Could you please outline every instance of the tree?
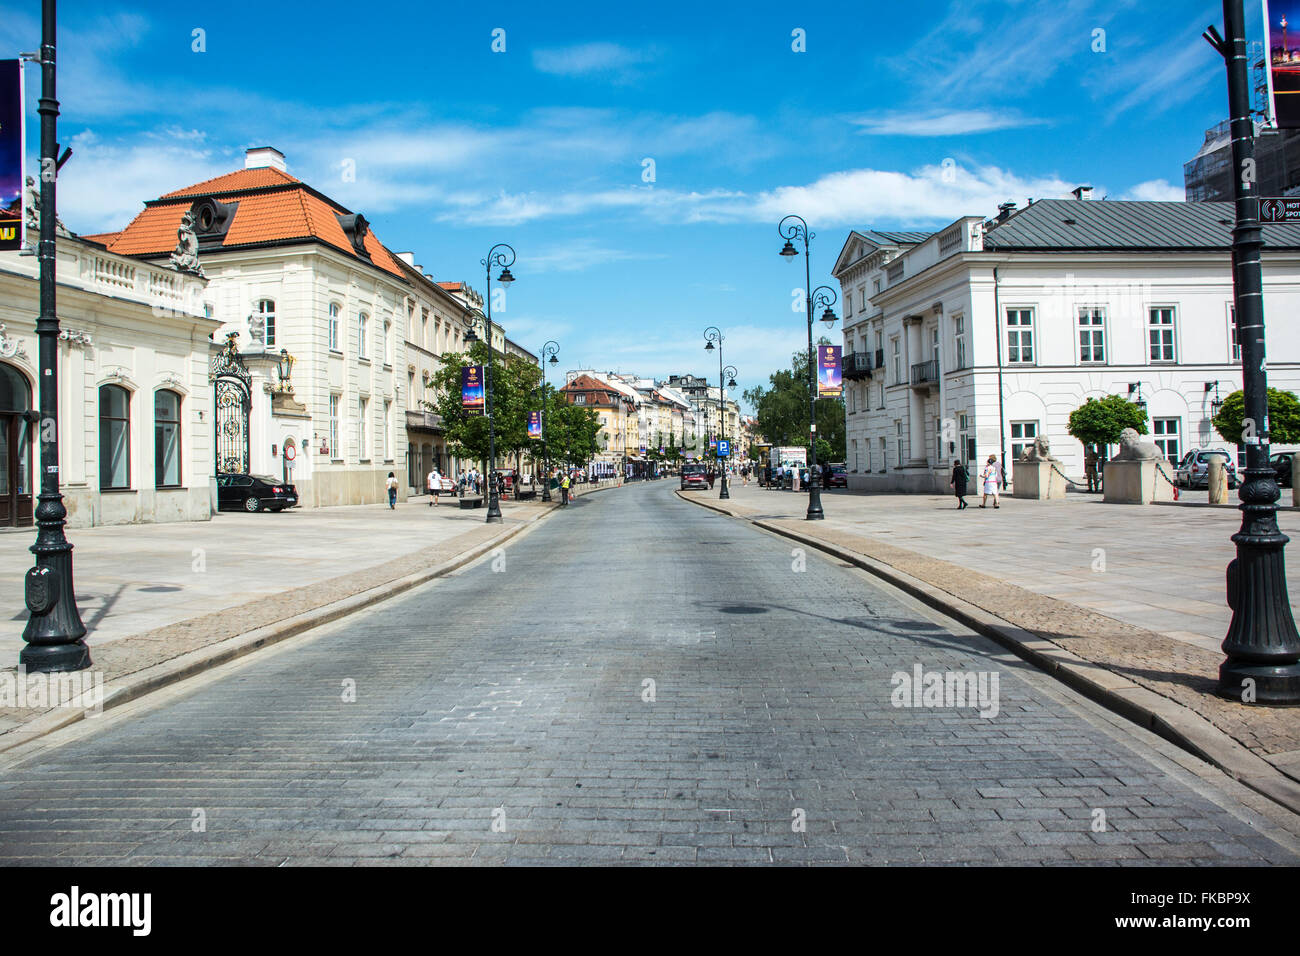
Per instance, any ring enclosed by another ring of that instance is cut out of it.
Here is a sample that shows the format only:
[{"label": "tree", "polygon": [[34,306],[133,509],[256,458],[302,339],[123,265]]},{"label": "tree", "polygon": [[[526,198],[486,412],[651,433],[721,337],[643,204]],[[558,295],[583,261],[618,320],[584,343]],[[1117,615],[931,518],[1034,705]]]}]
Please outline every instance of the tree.
[{"label": "tree", "polygon": [[[440,367],[428,384],[435,397],[420,403],[441,416],[449,450],[458,457],[486,463],[489,450],[489,422],[486,414],[469,415],[461,404],[461,368],[471,365],[486,365],[488,356],[486,344],[480,341],[472,344],[468,353],[446,352],[440,358]],[[491,378],[492,420],[498,459],[532,448],[533,442],[527,435],[527,413],[537,408],[537,390],[541,373],[537,366],[513,356],[503,356],[494,351]]]},{"label": "tree", "polygon": [[599,451],[598,436],[601,428],[597,414],[593,409],[571,404],[564,399],[562,395],[554,394],[554,403],[548,409],[548,443],[551,463],[563,462],[571,466],[585,464]]},{"label": "tree", "polygon": [[[1300,443],[1300,402],[1293,393],[1278,389],[1268,388],[1267,396],[1270,442],[1281,444]],[[1257,425],[1252,429],[1245,428],[1244,392],[1236,391],[1225,398],[1219,411],[1211,420],[1215,430],[1228,442],[1240,446],[1248,435],[1262,434],[1264,429]]]},{"label": "tree", "polygon": [[1069,415],[1067,432],[1085,445],[1109,446],[1118,443],[1120,434],[1125,428],[1133,428],[1140,434],[1147,434],[1147,412],[1144,408],[1118,395],[1109,395],[1101,399],[1090,398]]},{"label": "tree", "polygon": [[[770,387],[759,386],[745,391],[744,397],[756,411],[757,431],[774,445],[809,447],[808,403],[809,399],[809,360],[805,349],[792,354],[791,368],[777,371],[769,377]],[[817,455],[819,462],[846,459],[846,428],[845,405],[842,398],[819,397],[813,407],[819,441]],[[823,457],[822,440],[830,448],[829,454]]]}]

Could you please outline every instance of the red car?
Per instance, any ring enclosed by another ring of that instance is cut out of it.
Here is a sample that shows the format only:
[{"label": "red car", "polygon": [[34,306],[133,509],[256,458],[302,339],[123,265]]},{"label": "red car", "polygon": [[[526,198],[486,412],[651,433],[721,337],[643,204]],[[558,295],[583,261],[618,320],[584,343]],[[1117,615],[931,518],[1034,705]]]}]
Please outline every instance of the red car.
[{"label": "red car", "polygon": [[826,488],[843,488],[847,489],[847,466],[835,464],[830,466],[830,471],[826,479]]},{"label": "red car", "polygon": [[691,488],[708,489],[707,470],[705,464],[688,464],[682,465],[680,481],[681,490],[686,490]]}]

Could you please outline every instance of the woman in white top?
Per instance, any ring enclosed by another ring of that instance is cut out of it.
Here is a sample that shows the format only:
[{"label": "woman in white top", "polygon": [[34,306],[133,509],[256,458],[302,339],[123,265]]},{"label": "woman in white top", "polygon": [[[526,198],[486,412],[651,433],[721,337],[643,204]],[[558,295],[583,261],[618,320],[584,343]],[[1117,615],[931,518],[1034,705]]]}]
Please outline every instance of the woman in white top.
[{"label": "woman in white top", "polygon": [[984,468],[981,472],[981,478],[983,498],[979,508],[985,508],[988,497],[992,496],[995,509],[999,508],[998,497],[999,487],[1001,480],[1001,471],[995,455],[990,455]]},{"label": "woman in white top", "polygon": [[386,482],[386,485],[390,510],[395,509],[395,505],[398,487],[398,482],[393,472],[389,472]]}]

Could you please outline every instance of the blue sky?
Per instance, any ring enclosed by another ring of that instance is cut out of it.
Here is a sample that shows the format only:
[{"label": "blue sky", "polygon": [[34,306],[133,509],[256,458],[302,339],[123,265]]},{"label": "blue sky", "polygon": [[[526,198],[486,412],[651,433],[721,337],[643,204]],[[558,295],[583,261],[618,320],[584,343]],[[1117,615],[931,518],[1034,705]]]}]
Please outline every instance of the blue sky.
[{"label": "blue sky", "polygon": [[[777,223],[785,213],[802,213],[813,225],[813,283],[833,284],[828,273],[850,227],[937,228],[963,215],[991,215],[1001,201],[1058,196],[1085,182],[1111,198],[1182,199],[1182,167],[1227,108],[1223,63],[1198,34],[1221,19],[1221,4],[1011,0],[916,4],[814,3],[496,4],[292,2],[200,5],[64,0],[60,3],[60,139],[76,151],[60,178],[60,218],[77,232],[97,232],[124,226],[147,198],[240,167],[246,146],[273,145],[285,152],[290,171],[368,219],[390,249],[408,251],[437,278],[483,284],[479,261],[494,242],[510,242],[519,254],[504,323],[510,336],[535,350],[549,337],[561,343],[560,367],[717,375],[703,348],[703,328],[719,325],[743,387],[763,382],[806,337],[802,315],[790,306],[803,269],[782,264]],[[39,2],[0,0],[0,59],[39,46]],[[28,67],[28,152],[36,154],[38,68]],[[1259,4],[1248,3],[1248,27],[1260,36]],[[496,29],[505,30],[505,52],[491,50]],[[204,30],[205,52],[194,52],[194,29]],[[806,51],[793,51],[795,29],[804,31]]]}]

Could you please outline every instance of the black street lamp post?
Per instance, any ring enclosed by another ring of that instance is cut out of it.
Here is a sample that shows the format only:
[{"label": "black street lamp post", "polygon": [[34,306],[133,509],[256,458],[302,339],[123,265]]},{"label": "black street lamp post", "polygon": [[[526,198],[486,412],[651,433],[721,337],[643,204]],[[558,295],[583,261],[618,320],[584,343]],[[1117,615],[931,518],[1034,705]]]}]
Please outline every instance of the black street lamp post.
[{"label": "black street lamp post", "polygon": [[[491,299],[491,271],[494,266],[502,267],[497,281],[507,287],[515,280],[508,267],[515,262],[515,252],[509,245],[501,243],[493,246],[481,264],[484,268],[487,282],[486,311],[483,315],[488,356],[484,379],[486,394],[486,410],[489,421],[489,459],[486,478],[488,487],[489,501],[485,522],[502,521],[495,470],[495,431],[493,415],[492,384],[492,369],[494,352],[492,342]],[[467,341],[474,341],[472,329],[466,337]]]},{"label": "black street lamp post", "polygon": [[1218,694],[1247,703],[1300,705],[1300,641],[1289,603],[1283,551],[1288,539],[1278,528],[1276,513],[1280,494],[1274,470],[1269,465],[1269,435],[1261,258],[1263,241],[1255,179],[1244,172],[1254,168],[1254,126],[1251,112],[1243,6],[1242,0],[1223,0],[1226,39],[1212,25],[1204,35],[1226,61],[1234,168],[1240,172],[1233,177],[1236,214],[1232,251],[1235,311],[1241,348],[1246,424],[1255,427],[1241,438],[1246,447],[1246,476],[1239,493],[1243,518],[1240,530],[1233,537],[1238,556],[1227,566],[1228,602],[1234,614],[1222,647],[1227,657],[1220,667]]},{"label": "black street lamp post", "polygon": [[809,454],[809,503],[806,516],[807,521],[824,519],[819,483],[816,476],[817,467],[816,446],[817,437],[815,411],[817,396],[817,361],[812,332],[815,306],[824,307],[822,319],[829,327],[837,319],[830,307],[837,301],[837,294],[830,287],[822,286],[810,292],[810,240],[815,236],[809,231],[806,221],[797,215],[789,215],[782,219],[778,227],[779,233],[786,241],[779,254],[791,262],[799,254],[791,242],[795,239],[801,240],[804,246],[805,270],[805,299],[808,339],[810,431]]},{"label": "black street lamp post", "polygon": [[542,386],[542,422],[543,460],[544,468],[542,502],[548,502],[552,501],[549,484],[550,477],[549,450],[549,435],[546,422],[547,416],[547,400],[546,367],[548,359],[551,365],[558,364],[557,356],[559,349],[559,344],[553,341],[548,341],[543,346],[541,352]]},{"label": "black street lamp post", "polygon": [[711,326],[705,330],[706,350],[711,352],[716,346],[719,362],[719,408],[718,457],[721,482],[719,499],[729,499],[726,465],[721,456],[721,442],[726,440],[725,417],[725,390],[727,383],[726,377],[728,373],[732,376],[732,383],[734,387],[734,376],[738,373],[731,366],[724,369],[722,348],[724,337],[719,329]]},{"label": "black street lamp post", "polygon": [[92,661],[83,639],[86,631],[76,604],[73,577],[72,548],[64,533],[66,511],[60,491],[58,439],[58,381],[57,350],[60,327],[56,307],[56,176],[58,166],[56,76],[56,0],[42,0],[42,42],[39,57],[42,70],[42,92],[39,100],[41,161],[39,265],[40,309],[37,325],[40,377],[38,414],[27,413],[28,423],[39,424],[41,473],[39,503],[34,513],[39,533],[30,549],[36,557],[36,566],[28,571],[25,581],[25,602],[30,615],[22,636],[27,645],[19,652],[19,666],[35,672],[65,672],[88,668]]}]

